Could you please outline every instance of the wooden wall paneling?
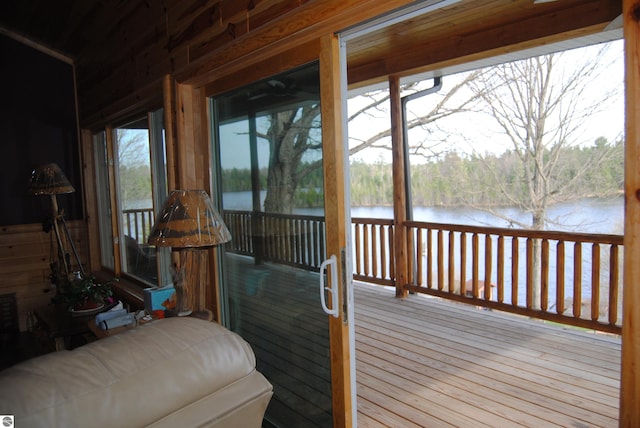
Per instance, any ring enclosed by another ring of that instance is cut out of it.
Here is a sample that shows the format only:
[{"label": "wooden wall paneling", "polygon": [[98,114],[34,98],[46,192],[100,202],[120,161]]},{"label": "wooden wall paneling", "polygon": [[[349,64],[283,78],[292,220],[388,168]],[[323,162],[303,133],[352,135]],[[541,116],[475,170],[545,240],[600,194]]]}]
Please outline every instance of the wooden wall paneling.
[{"label": "wooden wall paneling", "polygon": [[307,2],[295,9],[295,13],[287,13],[271,21],[268,26],[264,25],[250,32],[250,37],[239,38],[228,44],[209,50],[207,55],[197,59],[191,59],[190,65],[181,70],[176,70],[176,75],[179,80],[199,85],[205,84],[209,81],[214,80],[216,72],[220,69],[227,67],[234,67],[234,63],[247,55],[252,55],[255,61],[260,61],[283,52],[298,44],[308,42],[319,37],[323,34],[334,32],[409,3],[405,0],[391,0],[383,2],[371,0],[361,0],[350,2],[344,2],[340,0],[327,0],[322,2]]},{"label": "wooden wall paneling", "polygon": [[[25,331],[27,327],[27,314],[40,306],[48,305],[54,294],[49,278],[50,270],[51,244],[57,252],[52,231],[48,233],[42,232],[42,224],[30,224],[2,227],[0,231],[0,275],[3,279],[0,283],[0,294],[16,293],[18,304],[18,313],[21,331]],[[69,232],[81,255],[86,254],[83,242],[87,234],[86,225],[81,221],[73,221],[68,223]],[[81,258],[81,262],[86,263],[86,260]]]},{"label": "wooden wall paneling", "polygon": [[228,68],[224,70],[227,74],[209,83],[205,86],[205,92],[206,96],[213,96],[234,89],[238,88],[268,77],[303,65],[311,62],[317,59],[317,53],[320,49],[319,40],[317,39],[298,45],[281,54],[275,55],[269,59],[258,62],[252,61],[252,58],[246,58],[244,62],[237,64],[238,68]]},{"label": "wooden wall paneling", "polygon": [[223,2],[220,24],[215,32],[209,32],[210,35],[204,34],[199,39],[189,44],[189,55],[190,61],[196,61],[200,58],[209,54],[210,51],[233,41],[238,38],[253,31],[261,26],[270,22],[300,6],[299,1],[276,1],[272,0],[258,3],[252,9],[235,2]]},{"label": "wooden wall paneling", "polygon": [[194,102],[194,88],[190,85],[176,84],[176,98],[177,106],[176,113],[177,137],[177,149],[176,158],[178,167],[177,169],[178,173],[176,185],[178,189],[196,189],[196,170],[198,162],[195,157],[196,149],[196,145],[195,141],[196,137],[193,120],[195,107]]},{"label": "wooden wall paneling", "polygon": [[[116,151],[114,139],[114,130],[111,126],[107,126],[105,130],[105,135],[107,147],[107,155],[109,187],[111,191],[109,196],[111,212],[116,214],[118,211],[117,207],[116,190],[117,189],[116,182]],[[117,220],[113,215],[111,221],[111,233],[113,245],[114,267],[114,271],[115,275],[120,275],[122,271],[121,250],[121,246],[119,240],[119,234]]]},{"label": "wooden wall paneling", "polygon": [[206,31],[221,26],[220,0],[207,0],[209,1],[198,2],[176,1],[168,2],[166,16],[168,40],[167,47],[170,52],[177,48],[177,47],[187,45],[191,42],[195,41],[200,34]]},{"label": "wooden wall paneling", "polygon": [[99,237],[100,239],[98,216],[98,204],[96,196],[101,189],[96,189],[95,170],[95,162],[93,142],[93,135],[89,130],[83,129],[80,134],[80,141],[83,177],[83,183],[86,219],[87,225],[87,235],[83,241],[87,243],[84,246],[87,250],[85,258],[86,262],[84,268],[87,274],[93,271],[101,268],[100,247]]},{"label": "wooden wall paneling", "polygon": [[164,118],[165,138],[168,190],[170,191],[177,188],[177,177],[178,173],[177,164],[177,139],[175,83],[173,78],[170,74],[166,74],[163,80],[163,98]]},{"label": "wooden wall paneling", "polygon": [[[78,82],[81,126],[94,130],[133,106],[142,104],[161,83],[164,75],[171,74],[180,82],[201,86],[213,80],[228,67],[238,67],[250,55],[256,61],[265,60],[302,43],[310,42],[323,34],[335,31],[378,15],[411,2],[407,0],[396,0],[380,2],[374,0],[306,2],[266,0],[254,3],[255,7],[236,13],[231,21],[235,27],[235,37],[229,37],[227,25],[194,31],[194,35],[169,49],[169,39],[177,36],[173,30],[186,31],[204,10],[209,10],[216,3],[172,0],[167,3],[167,15],[163,15],[161,23],[158,19],[144,21],[120,20],[117,25],[129,27],[119,31],[113,26],[104,34],[112,34],[115,39],[104,42],[104,49],[88,62],[80,60],[78,64]],[[183,10],[181,21],[173,21],[168,18],[173,10]],[[122,35],[138,30],[144,35],[132,41]],[[135,59],[144,52],[143,58]]]},{"label": "wooden wall paneling", "polygon": [[[131,116],[135,114],[145,113],[151,110],[154,110],[163,105],[162,87],[163,81],[161,79],[151,81],[149,84],[128,93],[117,100],[108,104],[101,104],[96,100],[85,100],[97,109],[91,116],[80,117],[81,126],[88,129],[97,130],[104,129],[105,124],[111,123],[115,120],[122,119],[122,117]],[[80,103],[84,102],[81,98]]]},{"label": "wooden wall paneling", "polygon": [[625,209],[623,311],[621,385],[620,414],[619,427],[640,427],[640,262],[640,191],[640,119],[640,3],[636,0],[623,0],[623,6],[625,49],[626,130],[625,141]]}]

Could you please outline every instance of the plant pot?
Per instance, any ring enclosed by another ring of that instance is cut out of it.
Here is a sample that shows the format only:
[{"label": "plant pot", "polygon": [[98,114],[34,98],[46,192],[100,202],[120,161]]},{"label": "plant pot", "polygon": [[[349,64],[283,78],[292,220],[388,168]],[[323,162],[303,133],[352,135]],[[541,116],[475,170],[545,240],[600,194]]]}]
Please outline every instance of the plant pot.
[{"label": "plant pot", "polygon": [[104,308],[104,304],[100,304],[91,301],[79,306],[69,308],[69,311],[73,317],[87,316],[95,314],[99,312]]}]

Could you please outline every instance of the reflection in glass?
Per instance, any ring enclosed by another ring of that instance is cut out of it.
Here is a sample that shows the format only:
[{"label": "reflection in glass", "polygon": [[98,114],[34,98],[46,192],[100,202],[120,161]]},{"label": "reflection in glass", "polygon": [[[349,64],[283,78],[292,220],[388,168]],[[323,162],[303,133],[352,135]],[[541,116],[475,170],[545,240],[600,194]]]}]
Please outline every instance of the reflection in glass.
[{"label": "reflection in glass", "polygon": [[325,258],[324,205],[318,65],[313,64],[256,83],[216,98],[212,102],[216,145],[218,185],[224,219],[234,238],[226,245],[223,261],[223,292],[226,298],[227,325],[250,343],[256,354],[258,368],[274,386],[275,394],[267,410],[266,421],[274,427],[330,427],[332,420],[328,320],[320,306],[318,267]]}]

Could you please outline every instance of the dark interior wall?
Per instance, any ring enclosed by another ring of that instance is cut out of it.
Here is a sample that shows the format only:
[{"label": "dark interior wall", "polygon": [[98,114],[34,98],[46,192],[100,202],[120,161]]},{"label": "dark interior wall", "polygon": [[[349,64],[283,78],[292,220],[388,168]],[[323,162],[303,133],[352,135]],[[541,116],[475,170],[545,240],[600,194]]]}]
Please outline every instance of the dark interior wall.
[{"label": "dark interior wall", "polygon": [[58,202],[69,220],[81,219],[83,215],[77,127],[72,65],[0,34],[0,84],[2,88],[0,94],[0,193],[3,203],[0,209],[0,226],[39,223],[50,213],[50,198],[46,196],[28,196],[26,192],[31,171],[37,165],[57,162],[77,192],[66,195],[58,195]]}]

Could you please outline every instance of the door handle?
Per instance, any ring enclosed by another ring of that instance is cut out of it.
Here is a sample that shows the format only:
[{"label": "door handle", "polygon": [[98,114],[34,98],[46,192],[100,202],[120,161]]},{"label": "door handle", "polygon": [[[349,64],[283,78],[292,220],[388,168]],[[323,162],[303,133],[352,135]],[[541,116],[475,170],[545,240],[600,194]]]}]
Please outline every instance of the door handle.
[{"label": "door handle", "polygon": [[[320,267],[320,293],[321,305],[324,312],[337,318],[339,317],[339,294],[337,288],[338,281],[337,268],[337,260],[335,255],[331,255],[329,259],[323,261]],[[329,272],[331,287],[325,287],[324,280],[324,274],[328,265],[329,267]],[[325,293],[328,293],[331,299],[331,309],[327,307],[326,302]]]}]

